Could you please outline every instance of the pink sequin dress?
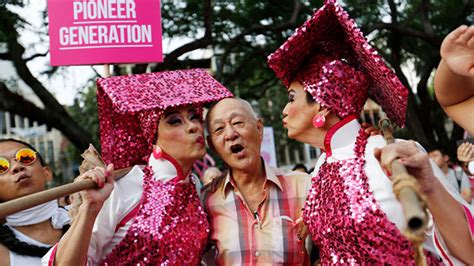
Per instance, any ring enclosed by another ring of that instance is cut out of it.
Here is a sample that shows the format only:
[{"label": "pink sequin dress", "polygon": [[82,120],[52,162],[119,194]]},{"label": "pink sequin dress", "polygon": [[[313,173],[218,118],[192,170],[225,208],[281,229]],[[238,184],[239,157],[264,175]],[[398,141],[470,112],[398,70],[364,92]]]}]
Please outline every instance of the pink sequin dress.
[{"label": "pink sequin dress", "polygon": [[[365,159],[365,150],[368,136],[361,128],[354,149],[356,157],[352,159],[341,160],[329,163],[324,161],[318,172],[312,179],[312,185],[303,212],[304,220],[316,245],[320,248],[321,263],[324,265],[335,264],[345,265],[349,264],[362,265],[414,265],[414,254],[412,250],[412,244],[404,238],[394,223],[392,223],[381,209],[369,187],[368,179],[364,171]],[[429,265],[440,264],[432,255],[426,252]]]},{"label": "pink sequin dress", "polygon": [[154,180],[152,168],[148,165],[144,170],[144,189],[140,208],[124,238],[112,251],[101,264],[106,265],[199,265],[201,256],[207,242],[209,230],[209,225],[205,213],[202,208],[193,182],[187,182],[180,176],[166,182]]}]

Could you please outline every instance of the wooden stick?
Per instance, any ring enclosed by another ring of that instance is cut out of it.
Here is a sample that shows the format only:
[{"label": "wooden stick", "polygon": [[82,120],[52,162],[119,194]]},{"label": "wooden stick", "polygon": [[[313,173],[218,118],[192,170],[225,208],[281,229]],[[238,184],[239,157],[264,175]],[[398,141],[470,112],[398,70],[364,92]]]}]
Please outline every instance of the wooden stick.
[{"label": "wooden stick", "polygon": [[[416,178],[410,175],[404,166],[398,160],[394,160],[391,164],[392,175],[395,182],[398,180],[403,180],[407,181],[399,187],[399,192],[395,193],[403,208],[406,221],[406,227],[410,234],[424,234],[428,221],[426,211],[418,193],[416,188],[409,184],[417,184]],[[386,119],[381,119],[381,128],[385,139],[388,144],[395,143],[390,122]]]},{"label": "wooden stick", "polygon": [[[29,195],[6,202],[0,204],[0,220],[7,216],[23,210],[25,210],[44,203],[87,189],[95,188],[96,184],[90,179],[85,179],[87,180],[82,180],[40,192]],[[130,171],[131,167],[126,168],[114,171],[113,175],[115,180],[118,180],[124,176]]]},{"label": "wooden stick", "polygon": [[[405,218],[406,225],[403,234],[413,244],[415,261],[415,265],[420,266],[426,266],[426,259],[422,246],[425,239],[425,235],[428,219],[424,197],[421,191],[420,186],[416,178],[409,174],[405,166],[395,159],[391,164],[393,186],[393,190],[402,207]],[[389,121],[386,117],[384,113],[382,113],[382,118],[379,123],[384,137],[387,143],[390,144],[395,143],[392,127]]]}]

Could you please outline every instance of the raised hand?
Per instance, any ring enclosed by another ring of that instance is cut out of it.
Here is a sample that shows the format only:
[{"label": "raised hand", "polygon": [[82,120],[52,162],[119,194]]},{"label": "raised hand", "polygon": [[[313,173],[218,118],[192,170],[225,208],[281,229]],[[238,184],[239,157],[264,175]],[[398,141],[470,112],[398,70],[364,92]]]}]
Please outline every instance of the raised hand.
[{"label": "raised hand", "polygon": [[465,142],[460,145],[457,150],[457,157],[459,161],[463,162],[467,162],[474,161],[474,145],[468,142]]},{"label": "raised hand", "polygon": [[109,164],[105,169],[102,167],[96,167],[87,171],[79,176],[76,180],[91,179],[97,184],[97,188],[90,189],[80,192],[82,200],[82,205],[88,208],[93,208],[99,211],[104,202],[110,195],[114,187],[114,183],[113,172],[114,168],[112,164]]},{"label": "raised hand", "polygon": [[446,62],[450,69],[454,72],[460,75],[474,77],[474,26],[470,26],[462,25],[452,32],[443,40],[440,51],[442,57]]},{"label": "raised hand", "polygon": [[361,123],[361,127],[364,128],[364,131],[371,136],[379,135],[381,134],[379,130],[372,125],[368,123]]},{"label": "raised hand", "polygon": [[401,141],[396,143],[387,145],[381,149],[377,148],[374,151],[374,156],[378,159],[381,166],[389,178],[391,177],[391,162],[397,159],[406,167],[408,172],[416,178],[419,182],[424,191],[430,190],[432,184],[436,178],[434,174],[427,154],[419,150],[414,141]]}]

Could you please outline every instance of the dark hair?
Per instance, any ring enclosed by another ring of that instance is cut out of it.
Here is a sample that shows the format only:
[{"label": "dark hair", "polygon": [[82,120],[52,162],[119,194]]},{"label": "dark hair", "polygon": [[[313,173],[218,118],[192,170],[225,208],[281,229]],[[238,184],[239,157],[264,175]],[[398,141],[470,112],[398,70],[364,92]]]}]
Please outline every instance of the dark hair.
[{"label": "dark hair", "polygon": [[[9,227],[5,225],[0,225],[0,243],[7,248],[7,249],[20,255],[30,256],[37,257],[42,257],[48,252],[50,248],[46,247],[41,247],[24,242],[17,239],[13,231]],[[63,234],[69,229],[70,225],[68,224],[63,226],[62,230]]]},{"label": "dark hair", "polygon": [[309,92],[305,90],[306,94],[306,100],[308,104],[312,104],[316,103],[315,99],[314,98]]},{"label": "dark hair", "polygon": [[429,153],[433,152],[438,151],[440,152],[442,156],[447,155],[449,155],[446,152],[446,150],[440,147],[439,147],[436,146],[432,148],[428,150],[428,154]]},{"label": "dark hair", "polygon": [[41,165],[44,166],[46,165],[41,155],[32,145],[28,143],[17,139],[9,138],[7,139],[0,139],[0,143],[7,142],[15,142],[27,147],[31,149],[37,153],[37,157]]},{"label": "dark hair", "polygon": [[295,170],[299,168],[303,168],[306,173],[307,171],[308,173],[307,168],[304,164],[300,163],[297,164],[296,163],[292,170],[294,171]]}]

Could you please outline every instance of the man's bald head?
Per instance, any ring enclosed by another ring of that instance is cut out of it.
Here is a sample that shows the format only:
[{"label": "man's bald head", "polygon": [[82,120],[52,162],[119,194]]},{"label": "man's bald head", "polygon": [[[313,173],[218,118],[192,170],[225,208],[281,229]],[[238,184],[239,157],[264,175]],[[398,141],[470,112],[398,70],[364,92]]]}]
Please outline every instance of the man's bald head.
[{"label": "man's bald head", "polygon": [[216,112],[218,112],[224,108],[224,109],[228,106],[238,106],[242,114],[255,121],[259,120],[258,119],[258,116],[254,110],[249,102],[240,98],[225,98],[212,105],[207,114],[205,119],[207,131],[210,132],[210,126],[212,122],[213,116]]}]

